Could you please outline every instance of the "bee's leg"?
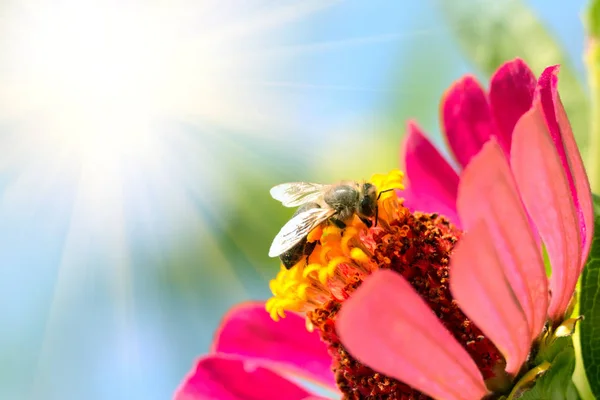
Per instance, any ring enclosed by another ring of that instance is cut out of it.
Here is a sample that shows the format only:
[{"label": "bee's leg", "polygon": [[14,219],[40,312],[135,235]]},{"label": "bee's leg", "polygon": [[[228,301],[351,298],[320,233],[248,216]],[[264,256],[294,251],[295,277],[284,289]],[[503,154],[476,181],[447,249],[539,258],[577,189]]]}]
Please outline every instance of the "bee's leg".
[{"label": "bee's leg", "polygon": [[346,228],[346,224],[342,221],[336,218],[332,217],[331,216],[330,221],[339,228],[341,229],[345,229]]},{"label": "bee's leg", "polygon": [[[378,223],[378,204],[376,204],[375,209],[375,222],[374,226],[376,227]],[[379,199],[383,193],[384,193],[395,190],[394,188],[390,189],[389,189],[381,191],[377,197],[377,201],[379,201]]]},{"label": "bee's leg", "polygon": [[[370,219],[365,218],[361,217],[359,217],[364,224],[369,228],[371,228],[373,225]],[[377,218],[376,221],[377,223]]]},{"label": "bee's leg", "polygon": [[315,242],[307,242],[304,249],[305,261],[306,265],[304,266],[308,266],[309,264],[309,258],[317,244],[317,241],[313,241]]}]

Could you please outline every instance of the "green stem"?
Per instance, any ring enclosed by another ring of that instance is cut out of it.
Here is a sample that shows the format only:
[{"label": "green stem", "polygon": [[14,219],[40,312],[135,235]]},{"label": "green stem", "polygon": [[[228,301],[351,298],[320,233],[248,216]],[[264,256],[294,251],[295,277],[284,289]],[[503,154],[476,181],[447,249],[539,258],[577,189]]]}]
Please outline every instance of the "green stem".
[{"label": "green stem", "polygon": [[535,383],[535,381],[549,369],[551,365],[548,361],[543,361],[541,364],[535,367],[530,370],[517,382],[506,400],[513,400],[517,398],[521,395],[523,391],[527,389],[532,387]]}]

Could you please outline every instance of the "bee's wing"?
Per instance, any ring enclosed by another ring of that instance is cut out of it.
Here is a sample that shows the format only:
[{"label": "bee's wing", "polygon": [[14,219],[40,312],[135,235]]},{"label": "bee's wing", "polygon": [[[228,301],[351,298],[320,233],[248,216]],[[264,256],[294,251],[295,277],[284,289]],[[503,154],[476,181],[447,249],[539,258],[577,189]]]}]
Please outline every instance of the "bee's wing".
[{"label": "bee's wing", "polygon": [[308,235],[313,229],[333,215],[336,211],[330,208],[312,208],[295,216],[286,223],[279,232],[273,241],[269,251],[269,257],[275,257],[280,255],[290,249]]},{"label": "bee's wing", "polygon": [[290,183],[284,183],[273,187],[270,191],[271,196],[276,200],[280,201],[285,207],[296,207],[306,203],[318,200],[322,195],[324,191],[329,185],[315,183],[299,182],[294,182]]}]

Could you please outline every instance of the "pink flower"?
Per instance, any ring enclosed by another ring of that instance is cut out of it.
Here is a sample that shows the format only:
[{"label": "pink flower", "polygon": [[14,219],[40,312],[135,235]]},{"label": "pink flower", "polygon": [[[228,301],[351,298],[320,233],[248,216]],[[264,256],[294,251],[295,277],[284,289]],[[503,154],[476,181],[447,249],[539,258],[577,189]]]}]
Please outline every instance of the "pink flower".
[{"label": "pink flower", "polygon": [[[536,83],[529,69],[520,59],[502,66],[492,80],[489,108],[483,92],[470,77],[451,88],[444,106],[446,133],[459,161],[466,166],[459,177],[413,124],[405,149],[405,160],[410,180],[409,204],[437,214],[411,213],[394,194],[379,203],[379,226],[368,227],[355,217],[343,231],[330,224],[315,230],[316,246],[307,260],[288,269],[282,268],[270,285],[274,295],[267,305],[276,320],[288,313],[279,323],[271,320],[262,303],[244,304],[229,313],[218,331],[210,354],[201,358],[176,393],[175,400],[321,399],[291,379],[302,377],[316,381],[342,395],[408,398],[480,399],[491,392],[505,394],[533,366],[531,353],[540,350],[542,336],[546,343],[566,319],[576,283],[588,254],[593,233],[591,195],[585,171],[557,91],[556,67],[547,68]],[[540,246],[543,241],[552,267],[552,277],[547,279]],[[439,215],[446,212],[463,225],[464,233]],[[371,181],[378,188],[390,177],[379,176]],[[307,331],[304,318],[290,311],[304,313],[314,331]],[[460,139],[465,141],[465,151],[458,153]]]},{"label": "pink flower", "polygon": [[335,391],[335,384],[331,366],[331,358],[328,354],[325,344],[321,342],[317,332],[308,332],[303,318],[293,313],[280,322],[274,322],[266,311],[264,303],[254,302],[239,305],[230,311],[225,317],[215,337],[210,354],[199,359],[194,367],[177,390],[174,400],[248,400],[252,399],[269,400],[301,400],[317,400],[321,398],[289,379],[293,377],[311,380]]},{"label": "pink flower", "polygon": [[[467,75],[455,83],[447,90],[441,105],[441,121],[444,134],[458,167],[462,170],[490,138],[495,137],[506,156],[510,150],[514,126],[521,116],[531,108],[536,86],[535,76],[528,66],[519,58],[501,66],[491,78],[489,94],[484,91],[474,76]],[[406,189],[402,194],[409,209],[444,214],[455,224],[459,224],[456,208],[457,189],[459,180],[458,173],[430,142],[414,122],[409,122],[401,154],[401,162],[407,175],[408,183]]]},{"label": "pink flower", "polygon": [[[451,293],[462,310],[504,356],[506,376],[500,387],[515,385],[514,378],[533,367],[529,356],[539,343],[546,325],[550,335],[565,321],[576,284],[588,255],[593,234],[593,216],[590,186],[567,117],[557,92],[557,67],[548,67],[539,79],[531,108],[522,113],[531,85],[523,63],[518,61],[503,65],[492,81],[491,109],[480,91],[468,77],[452,88],[443,107],[448,138],[460,163],[466,165],[457,187],[457,212],[465,232],[451,256],[449,279]],[[336,328],[344,346],[359,361],[378,372],[407,383],[421,392],[435,398],[452,399],[479,399],[491,392],[472,358],[442,324],[430,308],[403,277],[389,270],[380,270],[371,274],[344,304],[338,316]],[[428,142],[414,128],[408,143],[424,145],[428,152],[413,148],[412,156],[407,155],[407,168],[426,155],[433,160]],[[545,245],[552,268],[552,276],[547,279],[541,251],[528,217]],[[419,186],[428,178],[435,180],[429,169],[420,169]],[[473,140],[464,152],[457,151],[460,137]],[[513,104],[503,95],[517,93]],[[438,167],[447,168],[440,156],[435,162]]]}]

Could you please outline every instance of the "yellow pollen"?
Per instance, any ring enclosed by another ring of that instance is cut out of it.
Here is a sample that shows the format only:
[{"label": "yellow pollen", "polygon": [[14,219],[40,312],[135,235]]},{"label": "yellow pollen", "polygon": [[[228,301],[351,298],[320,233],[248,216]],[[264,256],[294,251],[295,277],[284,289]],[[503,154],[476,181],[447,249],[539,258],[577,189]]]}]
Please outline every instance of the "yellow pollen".
[{"label": "yellow pollen", "polygon": [[358,231],[353,227],[349,227],[346,232],[343,238],[341,239],[340,244],[343,254],[349,254],[351,253],[351,249],[350,244],[357,241],[356,240],[356,239],[358,235]]},{"label": "yellow pollen", "polygon": [[321,264],[313,263],[314,264],[310,264],[306,267],[305,268],[303,272],[303,277],[306,278],[307,278],[313,274],[318,271],[322,268]]},{"label": "yellow pollen", "polygon": [[302,284],[298,285],[298,294],[301,300],[305,300],[307,299],[306,294],[307,289],[310,287],[308,284]]},{"label": "yellow pollen", "polygon": [[362,263],[366,263],[369,261],[370,257],[361,249],[357,247],[351,250],[351,258]]},{"label": "yellow pollen", "polygon": [[[285,316],[286,311],[303,313],[312,310],[330,300],[346,285],[372,270],[371,253],[361,239],[369,228],[355,215],[350,221],[346,221],[346,228],[341,229],[334,225],[326,222],[313,230],[307,236],[307,242],[316,242],[315,248],[305,261],[300,262],[288,270],[282,265],[278,274],[269,284],[273,297],[267,301],[266,308],[273,320],[277,321]],[[378,202],[378,226],[370,229],[385,229],[390,221],[396,217],[402,207],[396,191],[404,189],[403,181],[404,173],[398,170],[394,170],[387,174],[375,174],[369,182],[377,188]]]}]

